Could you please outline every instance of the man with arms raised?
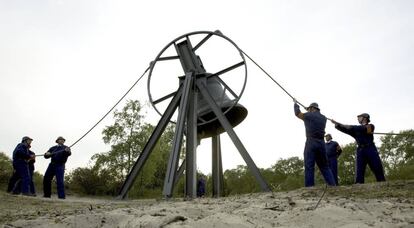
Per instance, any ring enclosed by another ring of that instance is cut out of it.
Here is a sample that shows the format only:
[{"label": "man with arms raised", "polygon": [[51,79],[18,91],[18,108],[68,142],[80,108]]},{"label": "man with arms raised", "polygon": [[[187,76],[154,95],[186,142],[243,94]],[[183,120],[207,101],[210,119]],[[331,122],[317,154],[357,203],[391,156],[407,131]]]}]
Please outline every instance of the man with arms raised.
[{"label": "man with arms raised", "polygon": [[335,181],[331,170],[329,166],[325,146],[324,137],[327,118],[320,113],[319,107],[317,103],[312,103],[306,108],[307,112],[306,113],[302,113],[295,98],[294,101],[294,112],[296,116],[304,121],[305,128],[306,132],[306,142],[304,152],[305,180],[305,187],[310,187],[314,186],[314,173],[315,161],[318,166],[325,181],[328,185],[335,186]]}]

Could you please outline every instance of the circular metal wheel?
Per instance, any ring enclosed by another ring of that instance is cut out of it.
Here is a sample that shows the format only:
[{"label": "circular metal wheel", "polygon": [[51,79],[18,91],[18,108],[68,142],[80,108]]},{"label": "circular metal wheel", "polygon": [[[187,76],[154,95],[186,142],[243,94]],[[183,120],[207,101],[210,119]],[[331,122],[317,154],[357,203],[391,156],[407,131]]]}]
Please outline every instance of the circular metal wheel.
[{"label": "circular metal wheel", "polygon": [[[219,31],[212,32],[210,31],[195,31],[178,37],[165,46],[157,56],[151,63],[147,84],[147,89],[150,102],[158,114],[161,116],[169,102],[176,93],[179,87],[179,76],[183,76],[183,70],[177,53],[175,50],[175,45],[180,42],[186,40],[197,44],[192,44],[193,50],[200,59],[203,60],[203,65],[208,66],[205,63],[201,52],[206,44],[213,42],[214,43],[220,44],[220,50],[217,57],[223,57],[221,50],[225,49],[223,45],[224,44],[231,47],[241,59],[237,61],[232,60],[223,67],[219,67],[219,69],[215,69],[215,73],[211,72],[218,80],[223,87],[223,94],[227,93],[231,96],[229,97],[234,103],[223,111],[224,115],[228,112],[237,104],[245,89],[247,81],[247,67],[243,53],[235,43]],[[230,74],[235,71],[239,71],[241,66],[243,66],[244,78],[239,79],[238,86],[238,91],[233,90],[220,76]],[[168,71],[156,80],[155,81],[153,75],[157,66],[161,67],[162,64],[166,64]],[[208,119],[203,119],[198,116],[198,126],[210,123],[211,122],[217,120],[217,117],[211,117]],[[174,78],[175,82],[167,80],[168,74],[176,74]],[[162,88],[168,91],[154,95],[154,92]],[[206,72],[210,71],[206,66]],[[176,72],[178,68],[182,72]],[[220,62],[226,62],[221,59]],[[172,119],[171,122],[176,123]],[[170,71],[176,71],[173,73]],[[215,102],[220,103],[220,101]]]}]

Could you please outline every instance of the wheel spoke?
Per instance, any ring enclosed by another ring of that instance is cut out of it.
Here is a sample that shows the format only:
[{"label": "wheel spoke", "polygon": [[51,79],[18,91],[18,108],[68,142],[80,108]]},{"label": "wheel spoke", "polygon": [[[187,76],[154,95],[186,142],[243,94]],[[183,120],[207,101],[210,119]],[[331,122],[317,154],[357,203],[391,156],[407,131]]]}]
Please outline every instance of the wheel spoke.
[{"label": "wheel spoke", "polygon": [[222,70],[216,73],[209,76],[209,77],[218,76],[222,74],[226,73],[239,67],[245,64],[245,63],[246,62],[242,61],[238,63]]},{"label": "wheel spoke", "polygon": [[202,123],[206,123],[207,121],[201,117],[198,117],[198,118]]},{"label": "wheel spoke", "polygon": [[219,81],[225,88],[226,89],[233,95],[236,100],[238,97],[236,93],[219,77],[216,78],[219,80]]},{"label": "wheel spoke", "polygon": [[178,91],[175,91],[161,98],[154,101],[153,102],[154,105],[163,101],[169,98],[174,96],[177,92]]},{"label": "wheel spoke", "polygon": [[179,59],[179,56],[168,56],[166,57],[162,57],[158,58],[157,62],[158,61],[162,61],[169,60]]},{"label": "wheel spoke", "polygon": [[193,49],[193,51],[195,51],[203,44],[214,34],[212,33],[210,33],[200,41]]}]

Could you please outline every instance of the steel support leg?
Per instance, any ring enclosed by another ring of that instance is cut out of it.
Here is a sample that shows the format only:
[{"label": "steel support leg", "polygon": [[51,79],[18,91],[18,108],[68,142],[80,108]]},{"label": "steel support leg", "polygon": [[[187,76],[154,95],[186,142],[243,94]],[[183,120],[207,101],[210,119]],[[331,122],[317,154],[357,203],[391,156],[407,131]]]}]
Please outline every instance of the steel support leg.
[{"label": "steel support leg", "polygon": [[185,78],[183,85],[183,90],[180,103],[175,132],[172,144],[172,150],[170,154],[164,183],[163,192],[163,196],[167,198],[171,197],[173,193],[174,184],[174,180],[177,169],[182,142],[185,124],[186,116],[188,108],[188,101],[189,93],[192,88],[191,86],[192,78],[192,73],[186,73]]},{"label": "steel support leg", "polygon": [[186,163],[186,159],[184,159],[181,164],[177,172],[176,173],[174,180],[174,186],[176,186],[176,185],[183,174],[185,169]]},{"label": "steel support leg", "polygon": [[149,139],[143,149],[143,150],[134,165],[123,184],[123,185],[116,199],[125,199],[128,192],[132,186],[135,180],[148,158],[154,147],[164,131],[176,109],[178,106],[181,97],[182,91],[182,87],[180,87],[170,103],[167,108],[165,112],[158,123],[156,127],[153,131]]},{"label": "steel support leg", "polygon": [[196,159],[197,141],[197,97],[198,93],[194,89],[195,84],[191,83],[191,89],[189,97],[189,105],[188,110],[187,119],[186,151],[186,182],[185,187],[186,189],[185,194],[187,198],[195,198],[197,193],[197,163]]},{"label": "steel support leg", "polygon": [[205,85],[199,80],[197,80],[196,83],[203,97],[206,101],[217,117],[219,121],[233,142],[236,147],[252,173],[255,177],[261,187],[262,191],[271,191],[270,187],[264,179],[259,170],[245,148],[241,141],[236,134],[231,125],[220,109],[215,102],[212,97],[209,93]]},{"label": "steel support leg", "polygon": [[219,197],[223,195],[223,178],[222,163],[221,148],[220,135],[217,135],[212,137],[212,171],[213,191],[213,197]]}]

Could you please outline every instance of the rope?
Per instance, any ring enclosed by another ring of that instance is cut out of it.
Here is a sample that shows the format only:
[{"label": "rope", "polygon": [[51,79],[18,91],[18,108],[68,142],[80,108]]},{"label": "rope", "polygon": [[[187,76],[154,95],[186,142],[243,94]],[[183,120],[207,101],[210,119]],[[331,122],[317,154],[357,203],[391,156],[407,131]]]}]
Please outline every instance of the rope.
[{"label": "rope", "polygon": [[[296,100],[284,87],[280,84],[268,73],[257,63],[248,55],[242,50],[240,49],[241,52],[249,59],[259,68],[276,84],[277,85],[289,96],[291,97],[291,98]],[[307,107],[302,104],[298,101],[297,102],[298,104],[302,106],[302,107],[306,109]]]},{"label": "rope", "polygon": [[[242,50],[240,49],[241,52],[250,60],[261,70],[277,85],[290,97],[295,100],[297,100],[280,84],[268,73],[257,63],[247,54]],[[385,135],[397,135],[410,136],[414,136],[413,134],[395,133],[385,133],[375,132],[372,134]],[[323,198],[325,194],[327,189],[327,185],[325,185],[325,187],[323,191],[323,193],[320,198],[316,205],[314,206],[313,210],[315,210],[318,206]],[[306,108],[304,105],[297,101],[297,103],[306,109]],[[327,117],[328,120],[332,121],[332,118],[329,118]]]},{"label": "rope", "polygon": [[[78,139],[72,144],[68,147],[70,148],[77,144],[80,141],[87,135],[100,123],[111,113],[114,109],[127,95],[136,85],[142,78],[147,72],[150,68],[150,65],[143,73],[134,83],[124,94],[101,119],[96,122],[91,128]],[[51,155],[60,153],[65,151],[66,150],[62,150],[52,153],[51,154]],[[43,154],[41,155],[35,155],[36,157],[39,156],[44,156]]]},{"label": "rope", "polygon": [[[241,52],[249,59],[260,69],[277,85],[290,97],[293,99],[300,105],[304,108],[306,109],[306,107],[295,99],[284,87],[280,84],[268,73],[257,63],[247,54],[242,50],[240,49]],[[313,210],[315,210],[318,206],[323,198],[325,194],[327,189],[327,185],[325,185],[325,187],[321,196],[316,205],[314,206]],[[328,118],[326,119],[330,120],[332,119]],[[273,194],[273,191],[272,192]]]},{"label": "rope", "polygon": [[96,123],[83,135],[71,145],[68,147],[70,148],[77,144],[80,141],[94,129],[98,124],[110,114],[113,110],[127,95],[136,85],[142,78],[150,68],[150,65],[143,73],[135,82],[126,92],[112,107],[100,120]]},{"label": "rope", "polygon": [[96,123],[83,135],[71,145],[68,147],[70,148],[74,146],[75,145],[87,135],[104,119],[110,114],[113,110],[127,95],[136,85],[142,78],[150,68],[150,65],[143,73],[135,82],[126,92],[112,107],[100,120]]},{"label": "rope", "polygon": [[[290,97],[295,100],[296,100],[296,102],[304,108],[306,109],[308,107],[306,107],[294,98],[284,87],[280,84],[268,73],[257,63],[247,54],[242,50],[240,49],[241,52],[250,60],[261,70],[277,85]],[[383,133],[375,132],[372,134],[385,135],[397,135],[410,136],[414,136],[414,134],[398,133]],[[331,121],[334,119],[326,117],[328,118],[326,119]]]},{"label": "rope", "polygon": [[[147,72],[150,68],[150,65],[143,73],[134,83],[125,93],[110,109],[103,117],[99,120],[85,133],[78,139],[72,144],[68,147],[70,148],[77,144],[80,141],[87,135],[100,123],[111,113],[114,109],[127,95],[136,85],[142,78]],[[66,150],[62,150],[58,151],[50,154],[56,154],[62,152]],[[34,155],[37,156],[44,156],[43,154],[41,155]]]},{"label": "rope", "polygon": [[374,134],[383,135],[393,135],[397,136],[399,135],[413,137],[414,135],[414,134],[404,133],[386,133],[374,132]]},{"label": "rope", "polygon": [[326,192],[327,188],[328,185],[325,185],[325,187],[323,191],[323,193],[317,203],[314,207],[313,210],[315,210],[318,206],[323,198]]}]

